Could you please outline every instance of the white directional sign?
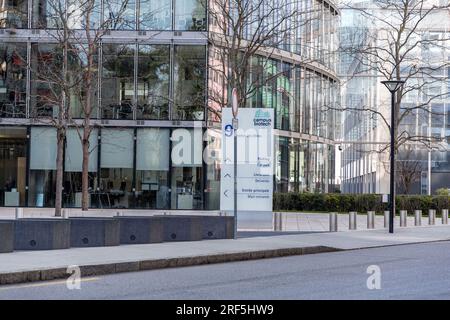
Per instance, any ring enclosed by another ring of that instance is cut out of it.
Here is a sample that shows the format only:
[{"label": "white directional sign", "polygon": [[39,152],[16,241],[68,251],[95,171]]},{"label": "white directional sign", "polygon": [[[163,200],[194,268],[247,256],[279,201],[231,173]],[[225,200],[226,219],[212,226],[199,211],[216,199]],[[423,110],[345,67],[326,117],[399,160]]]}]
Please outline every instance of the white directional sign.
[{"label": "white directional sign", "polygon": [[[237,144],[237,209],[240,211],[254,211],[265,212],[272,211],[273,185],[273,124],[274,120],[273,109],[251,108],[241,108],[238,115]],[[222,211],[233,211],[234,189],[234,129],[232,125],[232,112],[231,108],[224,108],[222,116],[222,159],[221,182],[221,197],[220,206]]]}]

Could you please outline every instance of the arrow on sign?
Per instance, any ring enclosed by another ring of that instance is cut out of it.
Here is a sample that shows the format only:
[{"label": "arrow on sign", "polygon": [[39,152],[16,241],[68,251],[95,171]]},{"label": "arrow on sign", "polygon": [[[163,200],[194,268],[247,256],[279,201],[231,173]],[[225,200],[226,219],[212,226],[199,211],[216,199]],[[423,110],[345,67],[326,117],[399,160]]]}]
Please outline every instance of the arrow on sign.
[{"label": "arrow on sign", "polygon": [[225,196],[228,197],[228,194],[227,194],[229,190],[225,190],[224,193]]},{"label": "arrow on sign", "polygon": [[231,178],[231,176],[228,172],[227,175],[226,173],[224,177],[226,178],[228,178],[226,177]]}]

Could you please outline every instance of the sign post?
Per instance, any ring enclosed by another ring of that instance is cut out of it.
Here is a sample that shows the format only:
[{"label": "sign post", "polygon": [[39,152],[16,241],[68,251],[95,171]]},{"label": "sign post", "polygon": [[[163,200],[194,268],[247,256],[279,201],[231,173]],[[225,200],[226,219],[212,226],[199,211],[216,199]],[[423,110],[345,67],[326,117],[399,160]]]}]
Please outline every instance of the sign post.
[{"label": "sign post", "polygon": [[232,94],[232,110],[233,118],[232,123],[234,134],[234,166],[233,170],[234,174],[234,192],[233,190],[234,198],[233,206],[234,218],[234,239],[237,239],[237,140],[238,118],[237,120],[238,112],[238,98],[237,89],[233,87]]},{"label": "sign post", "polygon": [[240,108],[238,117],[234,117],[232,108],[224,108],[222,114],[222,157],[221,182],[220,210],[225,212],[234,213],[235,219],[235,236],[238,224],[237,216],[239,210],[239,224],[244,223],[257,224],[265,226],[273,224],[272,213],[273,185],[273,161],[274,157],[273,148],[273,109],[259,108]]}]

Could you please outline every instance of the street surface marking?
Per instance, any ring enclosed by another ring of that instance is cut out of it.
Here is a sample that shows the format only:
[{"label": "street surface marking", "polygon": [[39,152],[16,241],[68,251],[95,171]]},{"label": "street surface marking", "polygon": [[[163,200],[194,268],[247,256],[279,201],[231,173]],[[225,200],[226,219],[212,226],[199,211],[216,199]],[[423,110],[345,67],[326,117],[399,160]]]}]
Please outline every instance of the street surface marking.
[{"label": "street surface marking", "polygon": [[[0,291],[8,290],[13,289],[30,288],[35,287],[39,287],[57,285],[66,285],[66,280],[62,280],[58,281],[55,281],[39,283],[30,284],[16,285],[1,287],[0,286]],[[101,279],[98,277],[91,277],[89,278],[83,278],[79,281],[84,282],[86,282],[97,281]]]}]

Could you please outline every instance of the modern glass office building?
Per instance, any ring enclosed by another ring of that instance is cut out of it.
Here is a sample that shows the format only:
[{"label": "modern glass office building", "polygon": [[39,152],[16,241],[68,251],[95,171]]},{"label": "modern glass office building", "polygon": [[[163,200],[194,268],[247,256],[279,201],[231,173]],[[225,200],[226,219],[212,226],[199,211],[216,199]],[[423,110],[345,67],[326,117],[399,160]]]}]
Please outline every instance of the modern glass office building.
[{"label": "modern glass office building", "polygon": [[[439,188],[450,188],[450,87],[449,74],[450,49],[449,32],[450,22],[448,9],[439,9],[426,16],[411,35],[409,53],[405,55],[400,70],[401,77],[408,80],[405,85],[407,92],[403,97],[401,107],[402,120],[399,125],[398,135],[411,137],[397,153],[397,193],[415,194],[434,194]],[[371,67],[382,60],[369,56],[362,58],[353,54],[341,54],[340,77],[346,83],[342,87],[342,104],[345,108],[342,137],[345,143],[342,144],[342,160],[341,165],[342,191],[346,193],[371,193],[388,194],[390,173],[389,166],[389,150],[382,147],[388,145],[390,137],[389,127],[384,123],[383,118],[390,122],[391,105],[389,92],[381,82],[386,79],[378,67]],[[354,45],[359,36],[370,33],[374,35],[366,38],[373,42],[368,45],[379,49],[379,53],[386,48],[386,23],[371,19],[372,16],[385,17],[390,15],[383,2],[378,3],[379,9],[373,0],[356,1],[353,1],[355,8],[346,8],[341,10],[341,18],[340,43],[343,48]],[[423,11],[430,10],[432,5],[439,6],[445,3],[432,0],[423,3]],[[425,70],[415,74],[413,68]],[[393,18],[399,15],[391,8]],[[407,28],[411,29],[413,22],[408,22]],[[383,63],[393,61],[389,57]],[[370,12],[369,16],[360,12]]]},{"label": "modern glass office building", "polygon": [[[208,89],[218,76],[208,70],[211,53],[209,42],[207,10],[202,0],[97,0],[88,23],[76,13],[81,8],[77,0],[0,0],[0,206],[49,207],[54,206],[56,175],[56,129],[50,122],[59,114],[49,97],[54,94],[46,66],[55,62],[61,47],[54,41],[61,33],[61,20],[57,8],[63,8],[67,14],[65,23],[74,29],[83,29],[87,23],[93,30],[105,27],[104,21],[112,20],[101,34],[100,45],[94,57],[97,65],[91,122],[95,128],[90,136],[89,184],[90,190],[90,206],[94,208],[219,209],[220,162],[205,163],[200,155],[206,145],[220,146],[213,133],[220,126],[208,110]],[[270,67],[260,72],[277,76],[256,94],[250,107],[274,108],[276,119],[275,192],[304,191],[328,192],[334,187],[334,143],[339,121],[331,106],[339,101],[339,83],[336,73],[337,26],[340,13],[330,1],[299,0],[290,3],[306,12],[295,19],[306,19],[271,57]],[[64,155],[64,207],[79,207],[81,202],[81,144],[76,124],[83,122],[84,110],[75,93],[68,90],[65,97],[71,103]],[[175,137],[187,132],[192,133],[192,160],[179,164],[173,162],[170,155],[179,142]],[[83,37],[87,33],[80,32],[79,42],[73,47],[83,47]],[[69,61],[83,67],[84,60]],[[119,12],[120,19],[110,19]],[[262,57],[255,55],[255,65]]]}]

